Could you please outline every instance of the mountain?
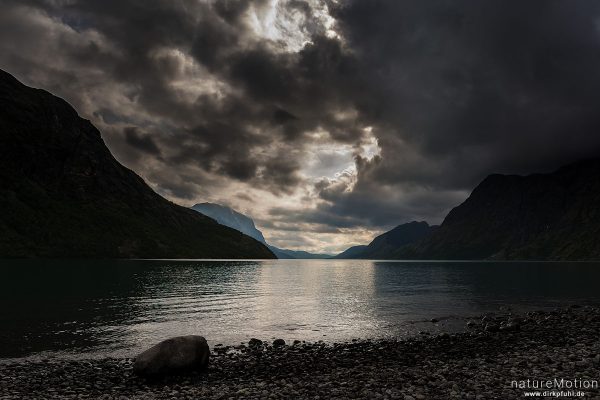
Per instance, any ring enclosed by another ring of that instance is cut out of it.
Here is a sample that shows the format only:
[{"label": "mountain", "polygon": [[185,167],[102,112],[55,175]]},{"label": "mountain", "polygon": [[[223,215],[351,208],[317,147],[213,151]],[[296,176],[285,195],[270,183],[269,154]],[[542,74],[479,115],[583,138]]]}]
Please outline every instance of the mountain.
[{"label": "mountain", "polygon": [[266,245],[266,242],[262,233],[255,226],[254,221],[250,218],[228,207],[212,203],[200,203],[190,207],[194,210],[216,220],[219,224],[224,225],[237,230],[253,238]]},{"label": "mountain", "polygon": [[0,257],[60,257],[131,258],[274,258],[273,254],[264,244],[186,208],[173,204],[157,194],[137,175],[117,162],[105,145],[98,130],[87,120],[81,118],[67,102],[43,90],[26,87],[6,72],[0,71],[0,146],[2,153],[0,160],[0,208]]},{"label": "mountain", "polygon": [[357,246],[353,246],[338,254],[331,258],[338,259],[354,259],[361,258],[360,256],[363,251],[367,248],[367,245],[355,245]]},{"label": "mountain", "polygon": [[429,226],[427,222],[419,222],[413,221],[413,222],[402,224],[393,229],[378,236],[367,246],[355,246],[337,255],[336,258],[378,259],[387,259],[395,257],[395,252],[402,247],[416,242],[430,235],[437,227],[435,226]]},{"label": "mountain", "polygon": [[396,253],[396,258],[447,259],[564,260],[600,260],[600,159],[590,159],[571,164],[551,173],[524,176],[495,174],[488,177],[477,186],[465,202],[451,210],[439,228],[430,236],[418,243],[404,247]]},{"label": "mountain", "polygon": [[237,230],[249,236],[254,238],[267,246],[275,255],[278,259],[317,259],[330,258],[332,255],[324,254],[315,254],[303,251],[298,251],[278,248],[274,246],[267,244],[261,231],[256,228],[253,220],[249,217],[234,210],[229,207],[212,203],[199,203],[190,208],[215,220],[221,224]]},{"label": "mountain", "polygon": [[269,249],[275,254],[278,259],[295,259],[296,257],[284,250],[271,245],[268,245]]},{"label": "mountain", "polygon": [[[284,249],[277,248],[273,246],[268,247],[280,258],[297,259],[327,259],[332,258],[332,254],[312,253],[303,251]],[[283,257],[279,257],[280,253]]]}]

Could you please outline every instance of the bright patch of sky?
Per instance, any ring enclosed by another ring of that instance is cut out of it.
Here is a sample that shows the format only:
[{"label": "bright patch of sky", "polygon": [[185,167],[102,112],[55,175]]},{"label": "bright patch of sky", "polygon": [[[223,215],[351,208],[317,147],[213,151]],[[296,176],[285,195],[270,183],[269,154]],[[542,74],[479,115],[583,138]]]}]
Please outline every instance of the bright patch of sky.
[{"label": "bright patch of sky", "polygon": [[333,28],[335,21],[329,14],[328,8],[324,2],[313,0],[307,1],[310,5],[310,16],[298,8],[288,7],[289,0],[271,0],[267,7],[253,7],[248,15],[250,23],[254,30],[257,37],[274,41],[280,43],[284,46],[284,50],[291,52],[296,52],[302,49],[306,44],[310,42],[311,35],[317,30],[322,30],[324,34],[330,37],[340,37]]},{"label": "bright patch of sky", "polygon": [[327,178],[331,180],[339,179],[349,175],[356,175],[355,156],[360,156],[368,160],[380,154],[381,150],[378,144],[377,138],[373,135],[371,127],[367,127],[365,130],[366,135],[362,142],[355,145],[346,144],[342,145],[331,142],[325,142],[313,145],[308,151],[307,162],[306,166],[303,171],[305,176],[319,180],[323,178]]}]

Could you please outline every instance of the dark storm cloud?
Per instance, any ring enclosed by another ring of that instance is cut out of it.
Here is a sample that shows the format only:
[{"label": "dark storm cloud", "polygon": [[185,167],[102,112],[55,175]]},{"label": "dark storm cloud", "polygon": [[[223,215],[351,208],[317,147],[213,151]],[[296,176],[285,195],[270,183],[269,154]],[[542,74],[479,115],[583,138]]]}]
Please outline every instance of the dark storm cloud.
[{"label": "dark storm cloud", "polygon": [[[354,99],[362,120],[373,126],[381,149],[381,157],[371,160],[357,159],[358,181],[351,191],[339,190],[334,183],[331,188],[315,188],[324,201],[312,215],[337,226],[351,216],[360,224],[367,220],[376,226],[391,221],[402,222],[420,217],[438,222],[444,211],[461,201],[461,191],[468,191],[490,172],[525,173],[548,171],[578,159],[600,155],[600,50],[600,4],[593,2],[534,1],[524,2],[490,1],[484,2],[462,1],[353,1],[340,4],[334,12],[340,31],[357,58],[358,82],[363,78],[364,96]],[[391,204],[389,200],[393,192],[397,204]]]},{"label": "dark storm cloud", "polygon": [[126,143],[135,148],[142,151],[155,156],[160,156],[161,153],[160,150],[152,138],[152,137],[147,134],[140,133],[138,128],[134,127],[128,127],[124,129],[125,139]]},{"label": "dark storm cloud", "polygon": [[[25,42],[37,40],[26,33],[31,15],[38,14],[50,17],[54,23],[69,27],[79,32],[98,33],[85,43],[77,42],[63,30],[59,36],[55,34],[56,26],[45,28],[54,35],[63,60],[56,69],[46,65],[34,54],[7,53],[2,65],[16,65],[20,73],[31,80],[48,81],[58,92],[77,102],[80,89],[76,76],[92,69],[101,70],[97,79],[122,85],[128,93],[123,93],[154,119],[163,118],[159,126],[154,126],[154,137],[144,137],[145,144],[131,131],[126,131],[126,143],[155,156],[159,148],[168,147],[164,160],[167,168],[177,168],[182,164],[196,164],[234,179],[253,183],[275,192],[290,191],[290,187],[299,182],[298,167],[302,164],[291,156],[288,146],[300,146],[305,133],[320,126],[332,126],[333,135],[352,141],[358,134],[354,128],[346,129],[343,122],[335,122],[330,112],[339,108],[339,91],[321,84],[319,74],[339,75],[336,70],[342,56],[339,42],[321,38],[298,54],[280,51],[278,43],[257,40],[244,14],[252,5],[259,12],[270,3],[265,1],[225,1],[209,2],[187,1],[103,1],[38,1],[8,2],[18,18],[12,18],[12,36],[17,26],[23,29],[18,39]],[[186,57],[192,57],[205,71],[199,73],[225,86],[219,94],[200,95],[195,101],[184,98],[173,88],[173,83],[186,78]],[[93,110],[107,125],[118,121],[131,123],[131,118],[114,110]],[[292,2],[290,9],[301,9],[307,18],[311,8],[301,2]],[[252,150],[277,143],[268,153]],[[330,52],[335,52],[335,60],[327,61]],[[21,66],[29,60],[27,68]],[[120,158],[131,160],[129,155]]]},{"label": "dark storm cloud", "polygon": [[[600,102],[600,40],[599,30],[600,4],[582,1],[570,2],[544,0],[523,2],[492,1],[486,2],[458,1],[397,1],[353,2],[336,10],[336,17],[348,44],[357,54],[365,71],[370,71],[367,100],[360,108],[365,118],[371,118],[379,128],[378,135],[383,152],[379,173],[371,177],[393,183],[405,180],[468,188],[491,171],[529,171],[553,168],[564,162],[598,153],[600,142],[600,118],[596,111]],[[403,159],[403,154],[396,154],[398,137],[420,155],[423,163]]]},{"label": "dark storm cloud", "polygon": [[[269,219],[258,219],[254,222],[262,228],[260,229],[268,229],[283,232],[298,232],[299,228],[302,228],[302,231],[313,233],[322,233],[339,234],[341,230],[332,226],[327,224],[317,223],[309,219],[302,218],[303,213],[291,213],[286,209],[280,209],[277,208],[273,209]],[[277,218],[281,216],[281,219]]]},{"label": "dark storm cloud", "polygon": [[[600,3],[574,0],[488,1],[455,0],[407,1],[392,0],[327,2],[338,37],[333,37],[318,17],[314,2],[294,0],[279,3],[278,11],[283,16],[302,16],[299,26],[272,22],[282,35],[303,35],[309,40],[291,52],[285,39],[258,38],[247,12],[268,13],[271,1],[243,1],[26,0],[5,2],[0,17],[0,66],[26,80],[52,90],[97,119],[112,150],[161,191],[182,199],[191,199],[203,193],[199,185],[209,184],[208,174],[282,195],[312,185],[313,205],[299,212],[275,208],[271,214],[278,224],[311,223],[332,231],[342,228],[387,226],[420,218],[438,223],[448,209],[457,204],[478,181],[492,172],[521,173],[549,170],[576,159],[600,154]],[[356,176],[310,182],[302,174],[306,149],[321,143],[356,145],[376,136],[381,152],[375,157],[356,154]],[[314,131],[327,131],[327,138],[314,139]],[[140,156],[127,155],[134,149]]]}]

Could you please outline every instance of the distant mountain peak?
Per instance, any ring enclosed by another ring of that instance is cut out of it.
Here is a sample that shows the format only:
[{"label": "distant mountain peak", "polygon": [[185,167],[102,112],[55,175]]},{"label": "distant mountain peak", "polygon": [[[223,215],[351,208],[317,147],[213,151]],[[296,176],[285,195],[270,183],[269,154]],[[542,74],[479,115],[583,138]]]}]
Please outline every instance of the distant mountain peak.
[{"label": "distant mountain peak", "polygon": [[259,241],[264,244],[267,244],[261,231],[257,229],[252,218],[249,217],[226,206],[214,203],[205,202],[203,203],[198,203],[191,207],[194,210],[215,220],[220,224],[224,225],[237,230]]},{"label": "distant mountain peak", "polygon": [[219,223],[237,230],[267,245],[270,250],[280,259],[320,259],[333,257],[328,254],[317,254],[301,251],[283,249],[267,244],[261,231],[256,228],[253,219],[227,206],[208,202],[195,204],[191,208],[196,211],[215,220]]}]

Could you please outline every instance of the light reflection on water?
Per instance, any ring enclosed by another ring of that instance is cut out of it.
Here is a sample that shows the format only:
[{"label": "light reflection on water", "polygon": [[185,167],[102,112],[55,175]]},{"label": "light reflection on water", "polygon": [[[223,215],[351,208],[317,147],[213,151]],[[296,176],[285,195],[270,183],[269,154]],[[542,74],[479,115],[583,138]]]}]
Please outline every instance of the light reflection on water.
[{"label": "light reflection on water", "polygon": [[521,309],[536,309],[576,303],[600,303],[597,281],[600,276],[600,264],[581,263],[380,262],[361,260],[184,261],[11,261],[3,260],[0,287],[0,358],[32,355],[82,357],[130,356],[164,338],[187,334],[203,334],[211,344],[235,344],[253,337],[268,339],[279,337],[289,340],[334,341],[414,334],[420,330],[440,328],[426,321],[434,317],[442,320],[441,326],[462,323],[461,317],[476,315],[506,306]]}]

